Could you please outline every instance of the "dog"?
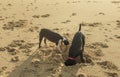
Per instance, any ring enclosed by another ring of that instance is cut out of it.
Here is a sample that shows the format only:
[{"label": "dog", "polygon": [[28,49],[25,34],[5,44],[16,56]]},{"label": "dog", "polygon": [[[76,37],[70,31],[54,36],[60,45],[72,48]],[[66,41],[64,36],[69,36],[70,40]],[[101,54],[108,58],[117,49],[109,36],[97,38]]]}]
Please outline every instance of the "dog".
[{"label": "dog", "polygon": [[85,41],[85,37],[83,33],[81,31],[81,25],[80,23],[79,28],[78,33],[77,31],[73,38],[72,43],[69,49],[69,55],[68,59],[63,63],[67,66],[71,66],[76,64],[76,62],[75,58],[78,56],[80,56],[81,63],[82,62],[84,62],[83,56]]},{"label": "dog", "polygon": [[46,41],[46,39],[56,44],[59,51],[62,52],[61,48],[60,50],[60,46],[63,42],[65,46],[66,44],[66,46],[69,45],[69,42],[67,38],[63,37],[59,34],[48,29],[41,29],[40,33],[39,34],[39,49],[41,46],[41,44],[43,37],[44,39],[45,46],[47,44]]}]

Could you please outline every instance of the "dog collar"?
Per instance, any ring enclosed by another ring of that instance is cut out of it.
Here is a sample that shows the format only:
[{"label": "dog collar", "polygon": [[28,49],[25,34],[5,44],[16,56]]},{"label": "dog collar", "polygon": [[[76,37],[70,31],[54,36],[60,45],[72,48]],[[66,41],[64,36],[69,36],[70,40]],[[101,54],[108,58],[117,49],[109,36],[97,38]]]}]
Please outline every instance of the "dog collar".
[{"label": "dog collar", "polygon": [[73,60],[75,60],[75,58],[69,57],[68,58],[68,59]]}]

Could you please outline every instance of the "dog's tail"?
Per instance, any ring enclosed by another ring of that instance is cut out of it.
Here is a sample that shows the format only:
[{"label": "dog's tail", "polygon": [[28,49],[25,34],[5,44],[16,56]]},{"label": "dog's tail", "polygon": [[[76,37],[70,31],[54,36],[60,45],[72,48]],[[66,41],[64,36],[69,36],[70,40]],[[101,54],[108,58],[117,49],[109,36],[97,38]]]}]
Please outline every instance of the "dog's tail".
[{"label": "dog's tail", "polygon": [[81,31],[81,25],[83,24],[79,24],[79,30],[77,31]]}]

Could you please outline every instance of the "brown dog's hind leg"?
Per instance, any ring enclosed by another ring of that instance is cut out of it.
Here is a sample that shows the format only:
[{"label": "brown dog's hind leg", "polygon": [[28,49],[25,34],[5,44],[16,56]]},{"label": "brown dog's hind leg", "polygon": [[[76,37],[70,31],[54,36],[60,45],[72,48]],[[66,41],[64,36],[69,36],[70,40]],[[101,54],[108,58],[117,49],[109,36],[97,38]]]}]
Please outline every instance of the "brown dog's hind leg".
[{"label": "brown dog's hind leg", "polygon": [[46,48],[47,46],[46,40],[48,39],[44,38],[44,41]]}]

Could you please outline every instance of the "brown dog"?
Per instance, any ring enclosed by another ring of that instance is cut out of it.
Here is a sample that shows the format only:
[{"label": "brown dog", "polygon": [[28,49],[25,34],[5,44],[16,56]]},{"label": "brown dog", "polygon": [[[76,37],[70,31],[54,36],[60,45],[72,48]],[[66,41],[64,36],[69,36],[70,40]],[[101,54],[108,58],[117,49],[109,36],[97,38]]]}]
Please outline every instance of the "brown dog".
[{"label": "brown dog", "polygon": [[52,31],[48,29],[41,29],[40,33],[39,34],[39,49],[41,47],[41,43],[43,38],[44,38],[44,42],[46,45],[46,39],[47,39],[52,42],[56,44],[59,51],[61,52],[62,50],[61,51],[60,46],[62,42],[66,45],[69,45],[69,43],[68,39],[64,38],[66,37],[63,37],[59,34]]}]

